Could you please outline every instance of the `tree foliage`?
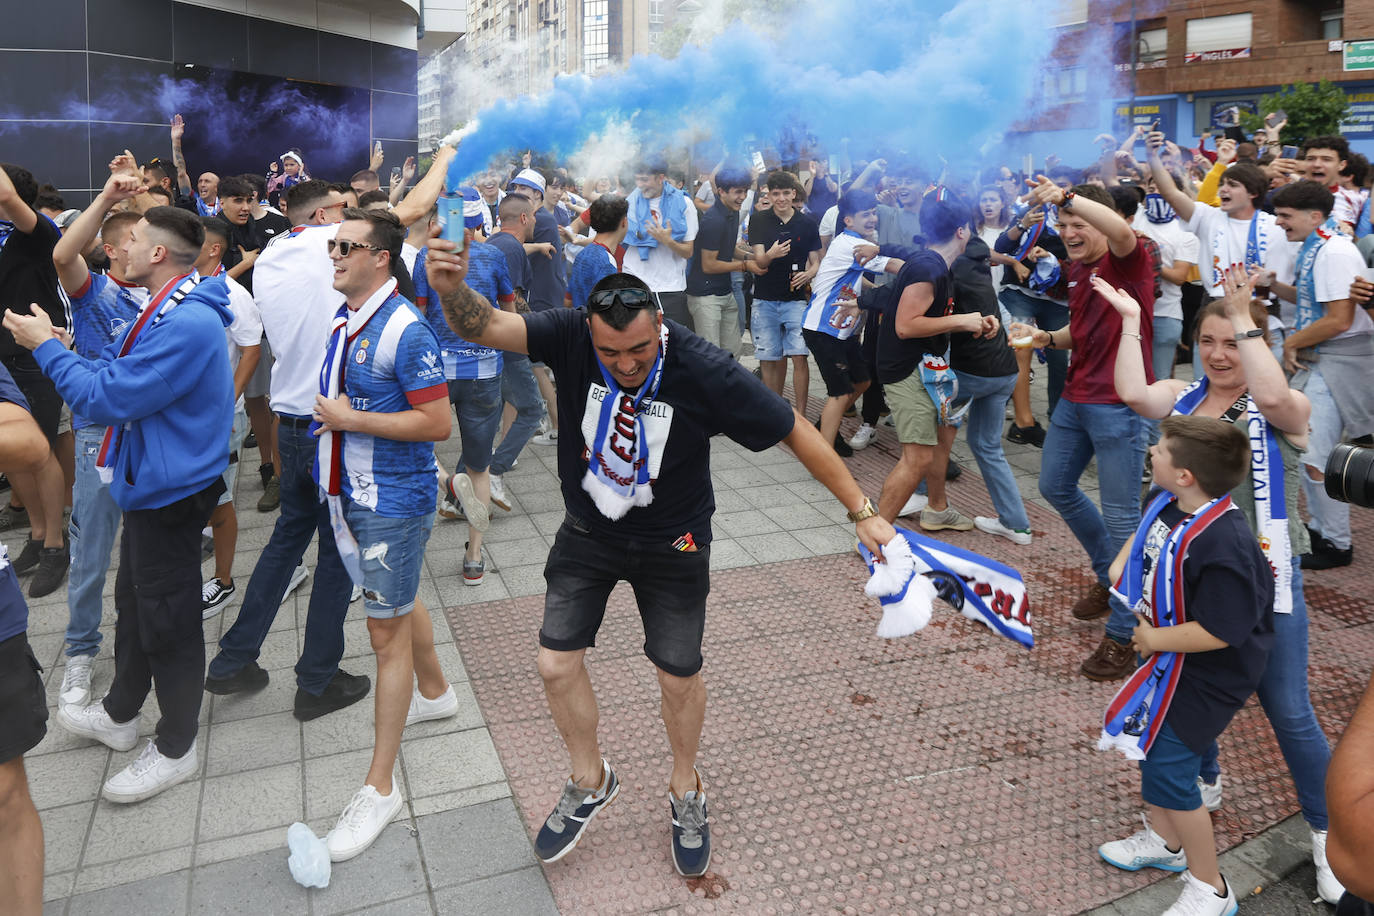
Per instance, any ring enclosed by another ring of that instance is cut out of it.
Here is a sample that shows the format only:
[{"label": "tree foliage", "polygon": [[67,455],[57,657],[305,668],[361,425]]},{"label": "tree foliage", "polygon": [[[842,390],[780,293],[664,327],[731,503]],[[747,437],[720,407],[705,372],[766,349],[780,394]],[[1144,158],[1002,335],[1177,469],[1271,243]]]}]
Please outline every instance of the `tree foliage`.
[{"label": "tree foliage", "polygon": [[1261,98],[1258,113],[1241,113],[1241,125],[1248,135],[1263,127],[1265,114],[1281,110],[1287,114],[1287,124],[1281,134],[1281,141],[1286,144],[1296,144],[1308,138],[1336,134],[1350,111],[1349,97],[1343,89],[1326,79],[1318,83],[1298,83],[1285,86],[1275,93]]}]

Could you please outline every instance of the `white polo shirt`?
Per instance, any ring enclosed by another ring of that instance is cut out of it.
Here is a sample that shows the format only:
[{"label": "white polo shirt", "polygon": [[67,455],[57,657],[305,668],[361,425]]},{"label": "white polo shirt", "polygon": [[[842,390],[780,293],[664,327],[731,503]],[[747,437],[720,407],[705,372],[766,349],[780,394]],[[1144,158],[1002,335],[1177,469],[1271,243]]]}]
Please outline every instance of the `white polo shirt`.
[{"label": "white polo shirt", "polygon": [[332,318],[346,298],[332,287],[333,266],[327,250],[327,242],[335,237],[341,223],[321,226],[295,227],[291,232],[272,239],[254,265],[255,300],[260,311],[263,328],[274,357],[270,383],[270,405],[275,412],[300,417],[312,416]]}]

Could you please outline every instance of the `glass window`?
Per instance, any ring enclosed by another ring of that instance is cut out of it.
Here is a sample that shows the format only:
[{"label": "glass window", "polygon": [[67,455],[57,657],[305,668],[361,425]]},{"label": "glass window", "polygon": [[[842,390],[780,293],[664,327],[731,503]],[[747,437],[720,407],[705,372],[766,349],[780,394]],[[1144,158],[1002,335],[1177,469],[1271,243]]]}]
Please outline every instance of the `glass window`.
[{"label": "glass window", "polygon": [[1186,28],[1186,50],[1189,54],[1203,52],[1247,48],[1251,47],[1252,29],[1252,13],[1240,13],[1236,14],[1188,20]]}]

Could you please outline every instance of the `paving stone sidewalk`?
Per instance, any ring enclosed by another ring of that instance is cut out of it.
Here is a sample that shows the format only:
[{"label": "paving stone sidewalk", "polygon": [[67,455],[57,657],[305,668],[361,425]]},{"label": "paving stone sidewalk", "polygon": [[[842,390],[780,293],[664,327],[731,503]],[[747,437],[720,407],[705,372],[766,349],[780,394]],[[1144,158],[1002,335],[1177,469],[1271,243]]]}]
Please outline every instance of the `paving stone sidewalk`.
[{"label": "paving stone sidewalk", "polygon": [[[509,514],[498,511],[486,542],[491,564],[481,587],[464,587],[460,569],[465,527],[452,521],[435,525],[419,595],[430,608],[440,660],[460,696],[460,716],[407,729],[397,770],[407,807],[370,852],[335,867],[329,889],[307,891],[293,882],[286,868],[285,827],[299,819],[323,835],[365,775],[372,741],[372,700],[304,725],[290,715],[297,658],[310,582],[287,599],[265,645],[262,663],[273,676],[269,688],[249,698],[206,697],[200,739],[201,771],[198,777],[138,806],[116,806],[98,798],[100,783],[134,757],[68,735],[51,720],[47,739],[26,758],[47,844],[46,913],[503,913],[810,910],[826,895],[822,883],[809,892],[805,879],[755,910],[740,897],[705,898],[712,890],[665,883],[661,869],[645,876],[634,863],[603,862],[592,879],[606,905],[573,895],[570,884],[580,867],[542,869],[531,854],[528,829],[555,795],[565,762],[557,752],[530,757],[528,740],[508,727],[513,715],[541,747],[557,740],[538,695],[533,663],[543,562],[563,515],[553,449],[530,445],[505,480],[514,508]],[[734,609],[748,604],[746,593],[726,585],[725,573],[804,576],[807,560],[837,564],[853,545],[852,529],[840,508],[784,448],[755,454],[718,439],[711,454],[718,508],[711,562],[723,585],[712,596]],[[1033,515],[1038,539],[1020,561],[1056,577],[1058,590],[1082,587],[1086,563],[1056,524],[1035,490],[1040,451],[1007,443],[1007,454]],[[47,670],[50,706],[62,677],[61,645],[67,618],[64,590],[31,604],[30,639]],[[240,542],[234,573],[240,596],[276,516],[253,510],[261,489],[254,473],[240,477]],[[1336,572],[1309,585],[1309,601],[1328,604],[1346,625],[1367,636],[1373,608],[1353,599],[1355,575]],[[1263,776],[1263,791],[1280,800],[1274,810],[1244,810],[1232,823],[1235,841],[1259,834],[1294,811],[1285,770]],[[345,671],[376,674],[360,604],[352,607],[346,628]],[[896,453],[890,429],[850,463],[871,494]],[[853,801],[835,829],[822,825],[809,842],[828,842],[872,820],[890,816]],[[106,587],[105,641],[95,668],[95,694],[102,693],[112,675],[112,572]],[[958,885],[992,848],[950,851],[943,872]],[[951,489],[961,509],[987,513],[991,507],[975,474]],[[474,639],[473,617],[510,630],[499,658]],[[984,631],[971,634],[974,666],[995,663],[1008,651]],[[1367,640],[1346,656],[1313,660],[1324,672],[1368,666]],[[895,651],[870,638],[876,611],[855,600],[851,622],[879,654]],[[204,628],[209,651],[238,610],[236,601]],[[762,736],[739,735],[711,748],[717,760],[735,746],[754,748]],[[649,715],[627,721],[661,745],[661,726]],[[1006,899],[1017,912],[1072,912],[1022,900]],[[613,653],[640,668],[645,665],[633,640]],[[796,866],[761,855],[753,865],[783,874]],[[720,821],[725,837],[744,829],[723,806]],[[898,654],[931,650],[917,637],[894,648]],[[860,910],[902,912],[889,895],[886,910],[864,896]],[[151,696],[140,729],[149,734],[158,714]],[[654,781],[645,790],[658,817],[662,794]],[[961,439],[954,453],[968,472],[975,467]],[[1142,876],[1113,885],[1119,894],[1148,883]],[[839,752],[851,738],[837,731],[825,753]],[[453,441],[440,446],[441,459],[450,464],[458,447]],[[1007,550],[974,532],[967,544]],[[1334,708],[1354,703],[1343,680]],[[977,780],[940,790],[966,793],[983,784]],[[714,696],[707,726],[726,714]],[[996,815],[1012,822],[1023,815],[1008,807]],[[1111,900],[1111,888],[1096,887],[1098,903]],[[522,692],[524,705],[509,706],[511,691]],[[22,534],[3,538],[15,554]],[[1126,897],[1109,912],[1130,913]],[[1096,496],[1090,471],[1084,486]]]}]

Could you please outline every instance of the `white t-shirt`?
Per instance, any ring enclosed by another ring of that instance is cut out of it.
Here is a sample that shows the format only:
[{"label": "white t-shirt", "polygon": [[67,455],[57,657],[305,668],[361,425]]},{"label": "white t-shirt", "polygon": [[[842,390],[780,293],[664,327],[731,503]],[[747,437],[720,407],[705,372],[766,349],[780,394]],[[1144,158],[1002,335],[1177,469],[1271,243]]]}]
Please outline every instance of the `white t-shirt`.
[{"label": "white t-shirt", "polygon": [[[1200,244],[1200,253],[1207,252],[1210,256],[1198,263],[1203,286],[1211,297],[1220,299],[1224,294],[1219,272],[1233,264],[1245,263],[1252,219],[1232,219],[1218,208],[1197,202],[1191,219],[1186,224],[1188,230],[1194,233]],[[1273,270],[1281,281],[1285,275],[1292,276],[1291,251],[1286,235],[1271,214],[1257,210],[1257,230],[1261,237],[1261,248],[1264,252],[1263,266]]]},{"label": "white t-shirt", "polygon": [[[1353,280],[1366,265],[1353,242],[1342,233],[1332,236],[1317,253],[1314,267],[1315,291],[1317,302],[1324,303],[1349,298],[1350,287]],[[1351,327],[1346,331],[1330,339],[1341,339],[1374,332],[1374,320],[1364,308],[1356,307]],[[1296,327],[1296,306],[1283,309],[1283,322],[1290,330]],[[1286,282],[1292,283],[1295,266]],[[1295,252],[1301,245],[1294,243]]]},{"label": "white t-shirt", "polygon": [[[229,306],[234,317],[232,323],[226,330],[226,335],[231,372],[237,371],[243,347],[260,345],[263,331],[260,313],[251,293],[237,281],[226,275],[222,275],[229,291],[230,300]],[[243,404],[243,397],[239,396],[236,406],[241,408]]]},{"label": "white t-shirt", "polygon": [[1353,224],[1357,221],[1369,194],[1368,189],[1343,189],[1339,187],[1333,190],[1334,200],[1332,215],[1337,221]]},{"label": "white t-shirt", "polygon": [[887,257],[877,256],[861,267],[855,259],[855,249],[861,245],[875,243],[846,229],[835,237],[826,254],[822,259],[812,286],[813,291],[803,321],[803,329],[825,332],[843,341],[853,335],[859,323],[854,317],[838,323],[834,305],[841,298],[857,298],[861,290],[862,277],[866,270],[876,273],[884,272],[889,261]]},{"label": "white t-shirt", "polygon": [[327,252],[327,242],[336,236],[340,224],[309,226],[272,239],[254,266],[255,297],[274,358],[270,384],[270,403],[274,412],[308,418],[313,410],[332,320],[345,296],[332,288],[333,266]]},{"label": "white t-shirt", "polygon": [[[995,252],[995,245],[997,238],[1006,230],[988,226],[984,226],[979,232],[980,239],[986,243],[990,252]],[[992,279],[996,290],[1000,292],[1004,285],[1004,274],[1008,267],[998,264],[990,264]]]},{"label": "white t-shirt", "polygon": [[413,274],[420,249],[407,241],[402,244],[401,256],[406,268],[407,274]]},{"label": "white t-shirt", "polygon": [[[1151,223],[1143,208],[1138,210],[1132,228],[1153,240],[1160,249],[1161,267],[1173,267],[1176,261],[1198,264],[1200,244],[1197,236],[1187,230],[1179,220],[1174,219],[1166,223]],[[1163,317],[1183,320],[1182,287],[1160,276],[1160,296],[1156,298],[1153,313],[1156,318]]]},{"label": "white t-shirt", "polygon": [[[651,249],[648,259],[640,259],[639,249],[629,248],[623,260],[623,271],[641,278],[654,292],[683,292],[686,288],[686,274],[690,259],[676,256],[667,245],[661,244]],[[699,222],[696,208],[689,199],[685,201],[686,231],[682,242],[693,242],[698,232]],[[661,218],[662,195],[649,200],[650,210]]]},{"label": "white t-shirt", "polygon": [[818,233],[822,239],[835,237],[838,221],[838,205],[834,205],[826,210],[823,215],[819,224]]}]

